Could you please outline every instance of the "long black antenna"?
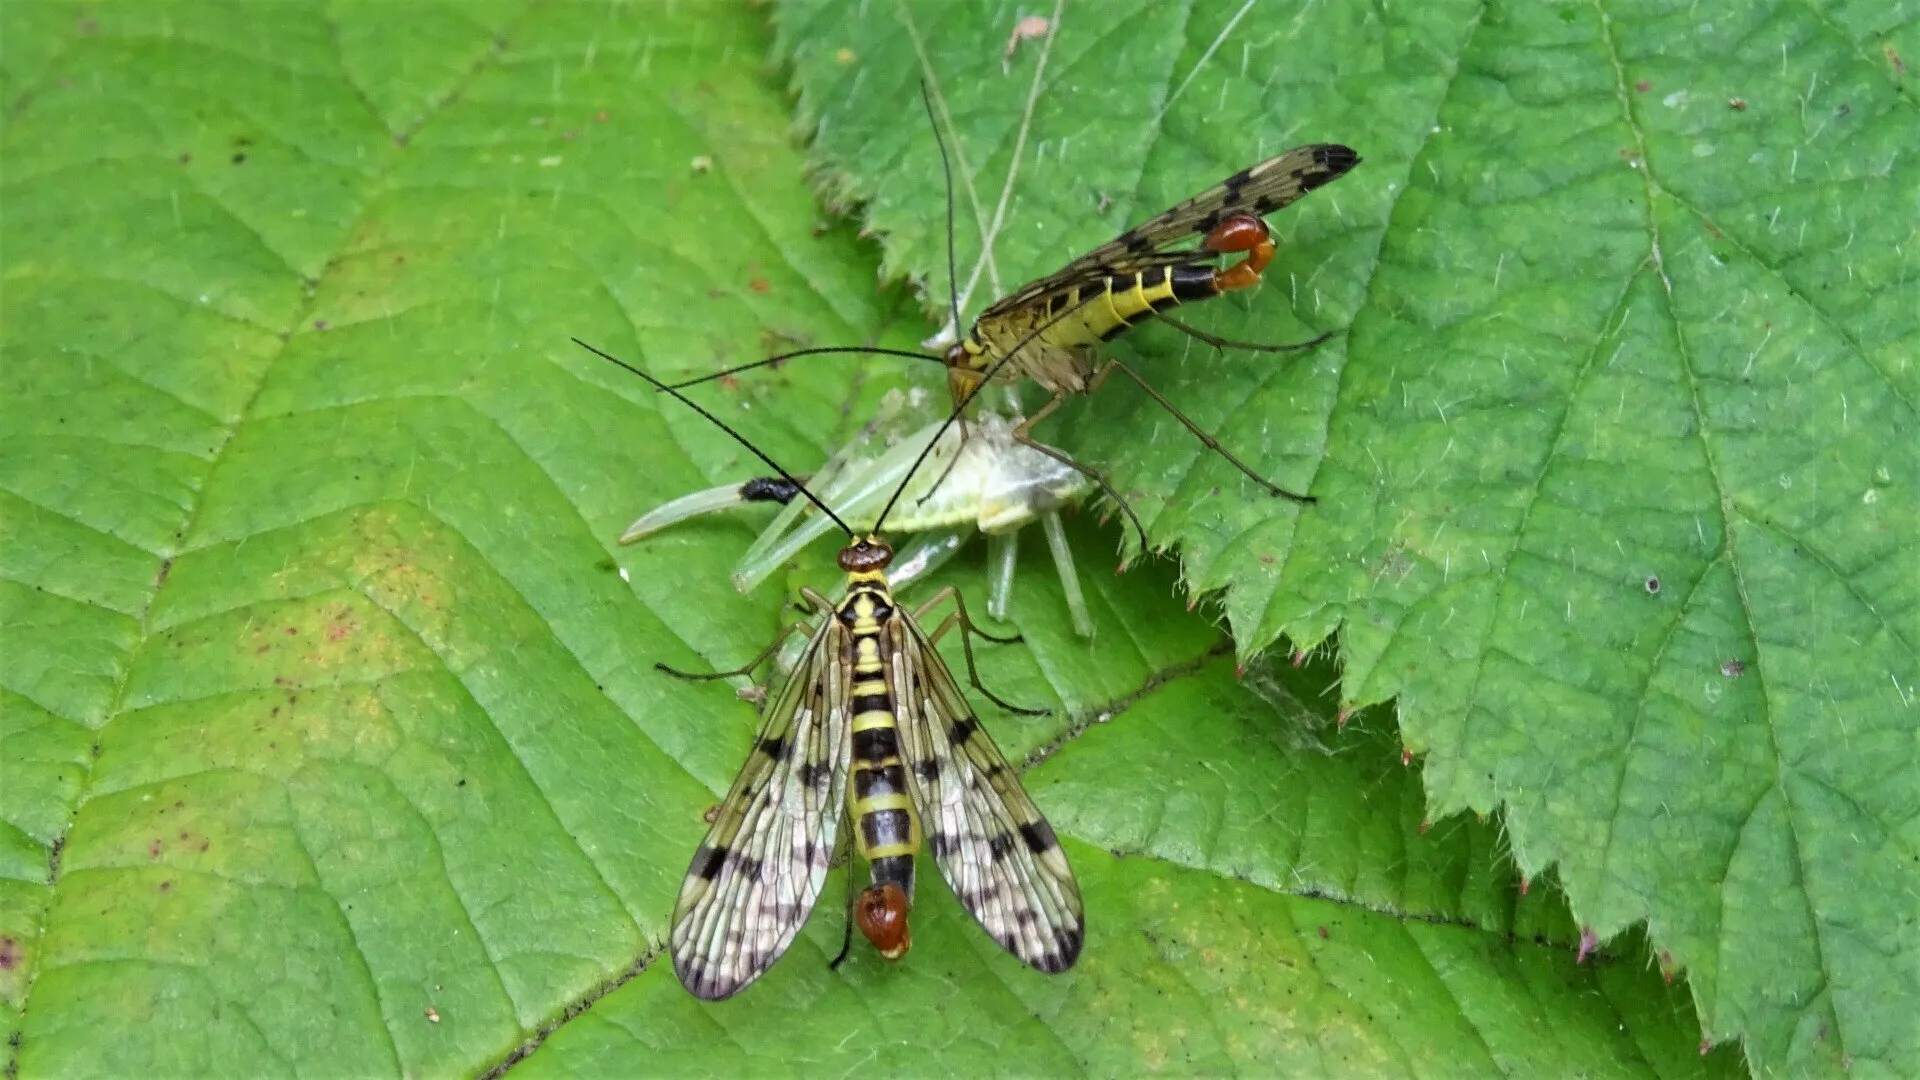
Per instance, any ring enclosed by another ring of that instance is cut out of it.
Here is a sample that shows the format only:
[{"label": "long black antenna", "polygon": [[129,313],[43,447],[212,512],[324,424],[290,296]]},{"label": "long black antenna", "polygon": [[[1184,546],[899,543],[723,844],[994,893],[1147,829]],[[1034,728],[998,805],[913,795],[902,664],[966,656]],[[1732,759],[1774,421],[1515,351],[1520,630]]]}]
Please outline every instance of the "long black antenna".
[{"label": "long black antenna", "polygon": [[946,202],[947,254],[951,311],[953,331],[956,335],[963,333],[960,321],[960,305],[957,293],[957,266],[955,252],[955,205],[953,176],[947,150],[933,106],[929,84],[923,78],[922,83],[923,101],[940,156],[945,184]]},{"label": "long black antenna", "polygon": [[[923,102],[940,156],[945,186],[950,305],[953,332],[958,335],[963,333],[957,287],[957,276],[954,184],[949,156],[932,102],[930,84],[923,78],[921,83]],[[917,457],[877,519],[873,531],[877,535],[911,479],[952,425],[957,422],[973,399],[1005,362],[1020,349],[1059,320],[1057,316],[1021,341],[988,371],[988,377],[959,401],[934,436]]]},{"label": "long black antenna", "polygon": [[733,428],[713,414],[688,398],[673,387],[663,383],[649,374],[577,338],[572,339],[575,344],[645,380],[660,391],[668,393],[725,432],[774,470],[852,538],[858,535],[802,483]]},{"label": "long black antenna", "polygon": [[[954,183],[949,155],[935,113],[929,84],[923,79],[921,83],[923,102],[941,160],[946,198],[946,232],[949,279],[950,309],[954,334],[962,333],[957,277]],[[879,347],[857,346],[827,346],[800,349],[758,361],[733,367],[669,385],[669,389],[681,389],[793,359],[813,355],[854,353],[940,361],[938,355]]]},{"label": "long black antenna", "polygon": [[794,358],[814,355],[844,353],[857,353],[901,357],[913,359],[940,361],[940,357],[931,354],[873,346],[821,346],[801,349],[715,372],[697,378],[660,386],[664,390],[678,390],[712,381],[723,377],[780,363]]}]

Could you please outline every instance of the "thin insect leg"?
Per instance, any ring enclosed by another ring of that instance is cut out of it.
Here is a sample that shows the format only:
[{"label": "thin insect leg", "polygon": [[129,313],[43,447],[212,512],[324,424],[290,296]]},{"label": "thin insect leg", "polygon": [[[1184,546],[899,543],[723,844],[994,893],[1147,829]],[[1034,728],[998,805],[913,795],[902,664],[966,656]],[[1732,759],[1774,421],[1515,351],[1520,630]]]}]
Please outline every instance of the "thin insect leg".
[{"label": "thin insect leg", "polygon": [[853,926],[853,905],[855,897],[851,884],[851,868],[849,868],[849,884],[845,908],[845,916],[842,947],[836,955],[829,963],[829,970],[836,970],[846,959],[851,949],[851,934]]},{"label": "thin insect leg", "polygon": [[1306,341],[1283,345],[1243,342],[1218,337],[1202,331],[1163,313],[1155,312],[1154,316],[1178,330],[1217,349],[1280,353],[1307,350],[1324,342],[1334,335],[1331,330]]},{"label": "thin insect leg", "polygon": [[986,537],[988,552],[988,589],[986,609],[990,618],[999,622],[1007,621],[1010,596],[1017,564],[1019,528],[1008,532],[988,533]]},{"label": "thin insect leg", "polygon": [[[794,633],[804,631],[810,636],[815,629],[804,622],[796,622],[783,629],[766,649],[740,668],[708,673],[698,673],[684,672],[659,662],[654,665],[656,669],[678,678],[694,681],[706,681],[751,674],[754,669],[774,655],[784,641]],[[807,602],[813,604],[816,612],[824,613],[832,610],[832,606],[824,597],[810,589],[803,589],[802,593]]]},{"label": "thin insect leg", "polygon": [[1267,488],[1270,493],[1304,504],[1312,504],[1318,500],[1314,497],[1294,493],[1278,486],[1257,473],[1227,450],[1214,438],[1191,420],[1133,370],[1118,359],[1109,358],[1091,384],[1096,388],[1112,370],[1118,369],[1132,379],[1169,413],[1177,419],[1205,445],[1237,468],[1244,474]]},{"label": "thin insect leg", "polygon": [[1101,473],[1075,460],[1069,456],[1032,438],[1030,429],[1051,414],[1065,400],[1066,392],[1061,391],[1032,415],[1015,427],[1010,434],[1014,441],[1056,460],[1093,480],[1126,516],[1137,534],[1142,553],[1148,550],[1148,542],[1144,527],[1128,503]]},{"label": "thin insect leg", "polygon": [[[958,607],[958,591],[949,585],[938,593],[924,604],[913,611],[912,616],[916,623],[923,623],[929,612],[952,596]],[[1019,633],[1005,638],[989,634],[970,624],[968,628],[971,633],[988,641],[1000,644],[1016,644],[1024,640]],[[937,643],[955,623],[955,614],[949,614],[929,636],[930,643]]]},{"label": "thin insect leg", "polygon": [[[830,970],[836,970],[845,960],[849,954],[851,946],[851,936],[854,920],[854,903],[856,895],[853,878],[855,867],[851,852],[847,849],[845,858],[846,896],[844,908],[845,920],[843,931],[843,943],[839,952],[829,963]],[[843,827],[841,838],[836,847],[845,847],[850,830]],[[850,826],[849,815],[842,813],[842,826]],[[839,856],[837,851],[836,860]]]},{"label": "thin insect leg", "polygon": [[964,416],[959,419],[960,442],[948,463],[934,482],[920,498],[916,500],[915,506],[922,505],[936,493],[939,487],[943,484],[957,464],[961,457],[969,437],[969,426]]},{"label": "thin insect leg", "polygon": [[963,598],[955,588],[948,586],[935,595],[922,609],[930,608],[936,602],[951,598],[956,610],[947,616],[928,639],[931,644],[956,624],[961,630],[963,649],[970,685],[1005,711],[1019,715],[1036,716],[1049,715],[1049,710],[1024,708],[1009,703],[986,688],[980,680],[971,644],[971,637],[975,635],[994,641],[1003,641],[977,629],[967,614]]},{"label": "thin insect leg", "polygon": [[1083,638],[1092,638],[1096,631],[1084,598],[1072,555],[1059,514],[1051,511],[1042,517],[1043,530],[1056,566],[1056,570],[1075,631]]}]

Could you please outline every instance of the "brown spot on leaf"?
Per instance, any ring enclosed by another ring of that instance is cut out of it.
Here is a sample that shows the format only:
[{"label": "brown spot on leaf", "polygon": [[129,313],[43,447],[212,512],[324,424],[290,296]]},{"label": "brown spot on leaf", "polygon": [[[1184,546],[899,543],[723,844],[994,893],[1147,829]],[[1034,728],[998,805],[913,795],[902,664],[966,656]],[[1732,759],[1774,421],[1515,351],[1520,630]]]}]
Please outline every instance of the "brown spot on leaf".
[{"label": "brown spot on leaf", "polygon": [[1017,20],[1003,51],[1003,63],[1012,59],[1023,40],[1047,35],[1051,25],[1047,18],[1035,15],[1029,15]]}]

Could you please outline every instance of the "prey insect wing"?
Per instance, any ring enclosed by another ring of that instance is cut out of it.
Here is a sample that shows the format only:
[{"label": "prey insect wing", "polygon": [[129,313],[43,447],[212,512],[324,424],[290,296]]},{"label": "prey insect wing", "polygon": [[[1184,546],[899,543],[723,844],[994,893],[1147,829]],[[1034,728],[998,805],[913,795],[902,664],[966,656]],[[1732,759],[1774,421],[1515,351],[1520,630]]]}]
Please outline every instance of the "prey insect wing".
[{"label": "prey insect wing", "polygon": [[[1076,632],[1089,638],[1095,630],[1056,511],[1083,499],[1094,487],[1080,472],[1011,438],[1012,423],[993,413],[981,413],[966,430],[937,421],[901,435],[887,428],[905,405],[890,394],[878,416],[851,442],[828,458],[808,480],[809,486],[855,528],[871,528],[894,488],[906,484],[891,520],[894,531],[920,534],[899,552],[889,572],[890,586],[898,590],[941,564],[976,530],[988,536],[990,559],[988,614],[999,620],[1007,616],[1015,558],[1011,534],[1036,521],[1041,524],[1059,574],[1062,592]],[[785,566],[809,544],[834,528],[834,523],[797,496],[797,488],[778,477],[763,477],[680,496],[638,518],[619,538],[624,544],[685,520],[758,502],[778,502],[787,506],[740,557],[732,578],[735,589],[747,593]],[[916,454],[931,443],[933,448],[915,469]]]},{"label": "prey insect wing", "polygon": [[960,902],[991,937],[1009,952],[1041,972],[1058,973],[1074,965],[1084,939],[1084,913],[1077,883],[1054,831],[972,711],[950,671],[920,627],[904,616],[894,629],[896,693],[909,790],[921,816],[937,866]]},{"label": "prey insect wing", "polygon": [[848,711],[849,670],[834,661],[842,649],[845,628],[825,613],[795,671],[767,711],[748,758],[693,859],[676,903],[670,944],[676,973],[690,992],[709,1001],[728,997],[758,977],[789,948],[821,892],[833,855],[836,830],[846,806],[846,786],[851,745]]}]

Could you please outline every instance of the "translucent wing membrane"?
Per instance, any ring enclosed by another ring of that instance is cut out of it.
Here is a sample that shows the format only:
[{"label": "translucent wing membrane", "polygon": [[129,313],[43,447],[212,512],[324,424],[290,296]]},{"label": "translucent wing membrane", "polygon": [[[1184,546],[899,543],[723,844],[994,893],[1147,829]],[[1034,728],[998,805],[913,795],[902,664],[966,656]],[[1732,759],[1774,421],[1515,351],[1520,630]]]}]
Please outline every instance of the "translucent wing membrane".
[{"label": "translucent wing membrane", "polygon": [[1262,217],[1285,207],[1352,169],[1361,159],[1351,148],[1336,144],[1316,144],[1294,148],[1245,169],[1208,190],[1178,204],[1079,257],[1055,273],[1029,283],[987,309],[982,320],[1032,303],[1038,298],[1095,279],[1210,257],[1215,253],[1193,249],[1168,250],[1171,246],[1206,233],[1228,217],[1239,213]]},{"label": "translucent wing membrane", "polygon": [[757,478],[743,483],[723,485],[687,494],[665,503],[635,520],[618,538],[622,544],[631,543],[675,524],[697,517],[758,503],[769,502],[790,503],[794,490],[782,482]]},{"label": "translucent wing membrane", "polygon": [[[1044,526],[1074,626],[1082,636],[1092,636],[1093,626],[1056,510],[1084,499],[1094,489],[1090,479],[1070,466],[1012,439],[1012,424],[995,414],[983,414],[963,429],[950,425],[918,470],[908,477],[915,458],[935,435],[941,422],[930,423],[883,446],[876,446],[883,425],[902,405],[891,400],[862,434],[830,457],[810,479],[809,487],[856,529],[870,528],[897,486],[909,482],[888,521],[893,531],[923,534],[923,539],[902,549],[889,576],[896,588],[930,572],[954,552],[973,529],[987,534],[996,556],[991,562],[988,612],[996,618],[1006,618],[1015,562],[1012,534],[1036,520]],[[749,592],[835,526],[778,478],[758,478],[684,495],[640,516],[620,537],[624,544],[688,519],[758,503],[777,502],[786,505],[740,558],[732,578],[736,590]]]},{"label": "translucent wing membrane", "polygon": [[894,674],[909,787],[938,867],[962,905],[994,940],[1023,961],[1042,972],[1062,972],[1074,964],[1084,939],[1084,916],[1078,885],[1053,830],[972,711],[949,670],[918,625],[903,617],[892,629],[896,660]]},{"label": "translucent wing membrane", "polygon": [[791,676],[767,711],[749,756],[695,854],[676,904],[670,943],[676,974],[691,993],[711,1001],[728,997],[759,976],[787,950],[815,904],[832,861],[837,826],[846,809],[846,782],[851,746],[848,723],[848,670],[836,661],[845,631],[832,617],[825,617]]},{"label": "translucent wing membrane", "polygon": [[[919,532],[969,526],[991,535],[1014,531],[1088,495],[1094,485],[1080,472],[1011,439],[1011,424],[996,415],[982,414],[963,431],[959,425],[950,426],[909,481],[908,471],[941,424],[934,422],[901,439],[876,457],[862,458],[851,444],[821,469],[816,493],[856,529],[870,528],[897,486],[909,482],[887,523],[897,532]],[[807,513],[808,505],[794,501],[748,550],[734,579],[735,587],[746,592],[833,526],[823,516]]]},{"label": "translucent wing membrane", "polygon": [[[854,588],[812,637],[799,665],[768,710],[749,757],[694,857],[676,907],[670,945],[677,974],[690,992],[709,1001],[730,996],[763,974],[789,947],[822,891],[843,814],[855,822],[855,846],[874,870],[874,887],[864,890],[850,915],[883,956],[896,960],[908,950],[912,860],[923,835],[944,878],[983,929],[1012,954],[1044,973],[1071,968],[1084,940],[1083,908],[1072,870],[1050,826],[979,722],[930,639],[894,601],[879,570],[849,571]],[[865,769],[861,793],[850,793],[848,777]],[[875,540],[849,551],[892,553]]]}]

